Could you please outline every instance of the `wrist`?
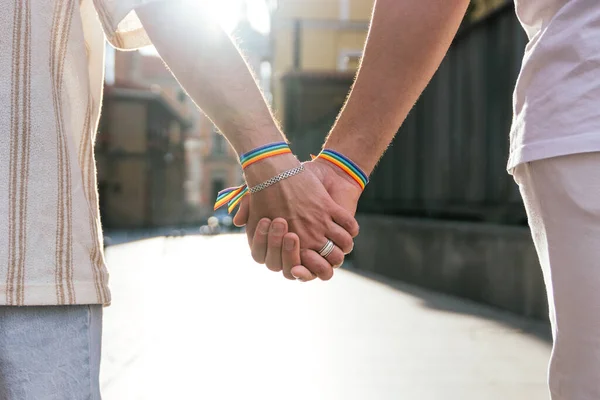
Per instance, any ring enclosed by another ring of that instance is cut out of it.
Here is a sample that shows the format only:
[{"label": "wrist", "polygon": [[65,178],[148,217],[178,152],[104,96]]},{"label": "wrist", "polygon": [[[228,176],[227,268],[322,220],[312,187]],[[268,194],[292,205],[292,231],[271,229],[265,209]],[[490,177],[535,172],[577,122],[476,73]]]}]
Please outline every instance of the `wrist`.
[{"label": "wrist", "polygon": [[333,180],[341,180],[346,182],[354,186],[359,190],[362,191],[362,190],[359,184],[345,172],[335,165],[326,160],[319,158],[315,158],[312,162],[322,166],[327,171],[327,177],[325,178],[329,183]]},{"label": "wrist", "polygon": [[249,187],[255,186],[275,176],[280,173],[296,167],[301,164],[293,154],[289,153],[265,159],[251,165],[244,170],[244,174],[246,182]]},{"label": "wrist", "polygon": [[225,205],[227,205],[230,214],[245,195],[256,190],[260,191],[269,186],[282,180],[302,172],[301,164],[291,152],[286,142],[276,142],[256,148],[245,154],[240,157],[240,161],[244,170],[244,176],[246,181],[246,185],[225,189],[218,193],[214,208],[216,210]]},{"label": "wrist", "polygon": [[256,129],[246,130],[240,128],[236,129],[237,134],[235,140],[235,144],[233,141],[232,143],[236,151],[240,157],[258,148],[272,143],[283,142],[286,140],[283,134],[275,127],[270,127],[262,130],[259,133]]},{"label": "wrist", "polygon": [[334,168],[339,176],[344,176],[345,179],[350,180],[360,187],[360,191],[364,190],[369,181],[368,176],[361,167],[348,157],[340,152],[326,146],[320,153],[316,160],[330,164]]},{"label": "wrist", "polygon": [[351,144],[334,142],[332,143],[328,142],[324,144],[323,149],[329,149],[342,154],[353,162],[360,170],[364,172],[366,176],[370,176],[375,166],[376,162],[372,162],[369,158],[368,154],[369,144],[362,145],[358,148],[357,148]]}]

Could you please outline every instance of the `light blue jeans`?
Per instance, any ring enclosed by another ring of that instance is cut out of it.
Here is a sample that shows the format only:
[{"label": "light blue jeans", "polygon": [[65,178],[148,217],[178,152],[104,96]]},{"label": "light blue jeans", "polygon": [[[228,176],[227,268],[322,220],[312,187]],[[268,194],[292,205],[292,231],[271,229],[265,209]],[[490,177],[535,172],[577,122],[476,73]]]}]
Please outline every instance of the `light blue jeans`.
[{"label": "light blue jeans", "polygon": [[99,378],[102,320],[102,305],[92,305],[90,306],[64,306],[30,307],[0,306],[0,400],[100,400]]}]

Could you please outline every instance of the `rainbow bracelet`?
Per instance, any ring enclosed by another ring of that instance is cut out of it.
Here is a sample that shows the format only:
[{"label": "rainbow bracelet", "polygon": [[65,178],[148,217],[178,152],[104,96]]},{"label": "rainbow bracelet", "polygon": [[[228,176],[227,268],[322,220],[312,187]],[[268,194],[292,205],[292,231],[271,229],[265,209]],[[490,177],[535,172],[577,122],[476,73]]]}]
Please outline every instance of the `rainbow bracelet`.
[{"label": "rainbow bracelet", "polygon": [[362,190],[364,190],[369,181],[368,176],[353,162],[342,154],[330,149],[325,149],[315,158],[321,158],[330,162],[337,166],[349,175],[354,180],[355,180]]},{"label": "rainbow bracelet", "polygon": [[214,207],[215,211],[227,203],[228,207],[228,211],[230,214],[246,194],[254,194],[263,190],[281,181],[302,173],[304,170],[304,165],[300,164],[299,166],[285,171],[255,186],[251,187],[244,185],[238,187],[228,188],[219,192],[217,196],[217,200]]},{"label": "rainbow bracelet", "polygon": [[228,209],[228,213],[232,212],[242,199],[248,192],[248,187],[244,183],[244,185],[237,187],[228,188],[223,190],[218,193],[216,201],[214,208],[215,211],[223,206],[227,203]]},{"label": "rainbow bracelet", "polygon": [[268,144],[257,148],[251,151],[240,156],[240,162],[244,170],[249,166],[257,162],[265,159],[271,157],[283,154],[291,153],[291,150],[286,142],[278,142],[276,143]]},{"label": "rainbow bracelet", "polygon": [[[277,142],[262,146],[240,156],[240,162],[243,169],[261,160],[278,155],[291,153],[291,150],[286,142]],[[240,202],[244,196],[248,194],[249,192],[247,185],[241,185],[243,186],[227,188],[219,192],[213,209],[216,210],[227,204],[228,212],[231,213]]]}]

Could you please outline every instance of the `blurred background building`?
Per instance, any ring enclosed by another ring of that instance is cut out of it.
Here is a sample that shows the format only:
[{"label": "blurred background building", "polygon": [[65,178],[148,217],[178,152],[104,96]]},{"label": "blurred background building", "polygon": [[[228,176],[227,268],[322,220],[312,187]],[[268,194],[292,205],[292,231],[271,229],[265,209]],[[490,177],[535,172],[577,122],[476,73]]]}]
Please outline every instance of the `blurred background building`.
[{"label": "blurred background building", "polygon": [[[272,11],[271,39],[273,51],[273,85],[274,107],[279,118],[287,129],[292,131],[324,121],[330,122],[342,106],[361,59],[370,21],[374,0],[278,0]],[[464,23],[471,24],[482,19],[501,6],[506,4],[508,0],[472,0]]]},{"label": "blurred background building", "polygon": [[[107,81],[102,115],[96,148],[103,225],[108,229],[146,228],[203,224],[213,213],[213,203],[217,193],[227,187],[242,184],[243,178],[235,152],[213,124],[195,105],[168,70],[153,49],[130,52],[116,52],[109,47],[107,58]],[[247,3],[241,2],[238,7],[238,20],[230,30],[270,102],[270,53],[269,36],[258,31],[249,23]]]},{"label": "blurred background building", "polygon": [[103,224],[111,228],[140,228],[180,224],[187,216],[185,186],[189,170],[186,160],[186,149],[187,133],[192,124],[179,105],[157,88],[140,86],[129,82],[110,85],[105,88],[104,105],[96,147],[100,201]]},{"label": "blurred background building", "polygon": [[[210,235],[227,231],[227,217],[213,213],[212,204],[219,190],[242,182],[241,168],[227,141],[186,95],[151,47],[121,54],[108,48],[104,104],[96,147],[101,213],[115,302],[106,314],[103,348],[103,397],[108,399],[197,398],[206,392],[206,398],[317,399],[478,398],[539,399],[547,394],[545,371],[551,340],[542,348],[535,328],[530,318],[548,320],[545,286],[516,182],[506,172],[513,91],[527,39],[515,15],[513,0],[472,0],[467,15],[440,68],[408,116],[372,175],[358,205],[357,218],[362,230],[334,285],[318,285],[310,290],[287,288],[279,277],[253,264],[244,238],[232,236],[215,238],[158,239],[109,248],[114,245],[155,236]],[[305,160],[319,150],[350,89],[361,58],[374,0],[190,0],[188,4],[206,3],[239,45],[283,128],[296,155]],[[323,376],[298,390],[295,379],[306,366],[321,366]],[[289,348],[289,338],[300,333],[313,345],[301,349]],[[251,375],[257,361],[280,367],[262,381],[262,369]],[[438,296],[414,285],[472,300],[463,304],[450,296]],[[323,332],[348,339],[322,345]],[[211,377],[199,386],[193,376]],[[240,326],[253,328],[239,339]],[[281,366],[298,367],[296,375]],[[472,301],[499,308],[495,312]],[[139,347],[140,338],[153,345]]]},{"label": "blurred background building", "polygon": [[[514,13],[514,3],[509,0],[472,0],[466,17],[441,66],[400,129],[398,135],[375,170],[357,208],[362,231],[352,254],[359,268],[498,306],[524,315],[540,317],[546,316],[544,287],[528,232],[524,228],[526,217],[518,188],[506,171],[509,132],[512,118],[511,98],[527,39]],[[96,152],[98,162],[101,211],[105,229],[199,226],[213,215],[212,204],[218,190],[242,183],[242,174],[233,151],[211,122],[192,103],[151,48],[135,52],[107,54],[107,88]],[[374,0],[226,0],[209,3],[242,50],[296,153],[304,161],[318,152],[351,87],[361,57]]]},{"label": "blurred background building", "polygon": [[358,66],[367,33],[374,0],[280,0],[272,14],[273,86],[274,106],[279,117],[286,129],[296,129],[299,123],[304,126],[312,124],[336,112],[341,107],[349,89],[347,82],[352,80]]},{"label": "blurred background building", "polygon": [[[240,184],[243,179],[235,154],[225,139],[207,117],[196,107],[151,48],[133,52],[116,52],[110,47],[107,56],[107,78],[105,102],[96,150],[102,203],[103,224],[109,229],[204,223],[212,213],[212,203],[216,193],[226,187]],[[238,43],[275,113],[287,132],[307,131],[308,127],[321,126],[331,122],[342,105],[360,61],[374,0],[230,0],[214,6],[216,17],[221,17],[224,26]],[[467,20],[480,19],[506,0],[473,0]]]},{"label": "blurred background building", "polygon": [[[412,110],[376,169],[358,205],[358,215],[361,231],[351,255],[354,264],[360,269],[491,304],[524,315],[545,318],[547,314],[544,286],[529,233],[524,227],[527,221],[518,187],[506,170],[509,143],[508,136],[512,120],[512,91],[520,69],[527,38],[515,15],[513,2],[509,0],[473,0],[461,27],[438,71]],[[272,12],[273,84],[274,105],[295,154],[305,160],[318,152],[350,90],[361,55],[373,3],[369,0],[280,0]]]}]

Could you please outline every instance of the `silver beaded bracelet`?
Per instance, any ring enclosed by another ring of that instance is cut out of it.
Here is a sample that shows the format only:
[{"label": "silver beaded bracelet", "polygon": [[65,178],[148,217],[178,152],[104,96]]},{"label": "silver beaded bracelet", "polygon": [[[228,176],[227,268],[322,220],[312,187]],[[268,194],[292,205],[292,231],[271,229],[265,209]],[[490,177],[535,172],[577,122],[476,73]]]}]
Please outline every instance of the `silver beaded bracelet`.
[{"label": "silver beaded bracelet", "polygon": [[268,180],[253,187],[249,188],[249,193],[254,194],[267,188],[273,185],[278,182],[296,175],[304,171],[304,165],[299,166],[294,168],[283,172],[269,179]]}]

